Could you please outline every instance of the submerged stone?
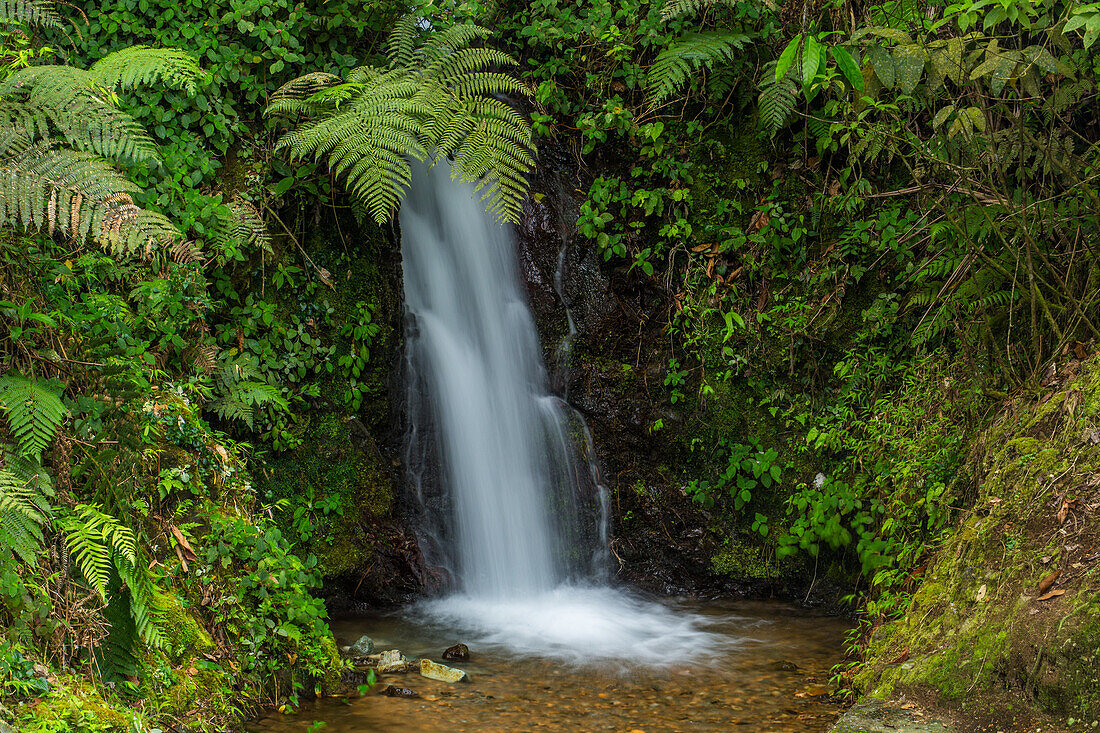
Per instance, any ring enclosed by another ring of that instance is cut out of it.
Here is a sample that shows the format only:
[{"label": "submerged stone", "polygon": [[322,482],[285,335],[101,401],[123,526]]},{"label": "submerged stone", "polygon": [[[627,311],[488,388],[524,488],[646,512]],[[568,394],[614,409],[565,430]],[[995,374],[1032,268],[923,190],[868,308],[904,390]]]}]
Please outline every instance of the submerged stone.
[{"label": "submerged stone", "polygon": [[469,678],[465,671],[449,667],[445,665],[437,663],[427,659],[421,659],[419,663],[419,670],[421,675],[430,679],[452,683],[462,681],[469,681]]},{"label": "submerged stone", "polygon": [[384,695],[391,697],[416,698],[419,697],[419,693],[412,689],[408,688],[391,685],[388,685],[383,692]]},{"label": "submerged stone", "polygon": [[469,661],[469,649],[467,645],[463,643],[458,643],[445,650],[443,654],[443,658],[448,660],[465,661]]},{"label": "submerged stone", "polygon": [[375,645],[373,639],[367,635],[363,635],[349,647],[348,652],[351,656],[365,656],[373,654],[375,649]]}]

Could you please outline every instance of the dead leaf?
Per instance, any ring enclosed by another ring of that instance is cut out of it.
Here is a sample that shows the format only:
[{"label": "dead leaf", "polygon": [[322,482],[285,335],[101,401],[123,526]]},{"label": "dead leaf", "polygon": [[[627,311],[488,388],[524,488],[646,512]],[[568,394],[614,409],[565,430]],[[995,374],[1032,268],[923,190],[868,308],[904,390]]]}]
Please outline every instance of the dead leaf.
[{"label": "dead leaf", "polygon": [[1081,503],[1079,499],[1074,499],[1072,500],[1063,500],[1062,504],[1057,513],[1056,518],[1060,527],[1066,520],[1070,512],[1079,508]]},{"label": "dead leaf", "polygon": [[1050,574],[1041,580],[1038,587],[1038,593],[1041,595],[1047,592],[1054,584],[1063,571],[1059,569]]},{"label": "dead leaf", "polygon": [[1039,596],[1036,600],[1041,601],[1047,600],[1065,594],[1066,591],[1063,588],[1058,590],[1053,590],[1043,595]]},{"label": "dead leaf", "polygon": [[182,568],[185,573],[189,570],[188,562],[185,557],[179,545],[173,545],[173,548],[180,562]]},{"label": "dead leaf", "polygon": [[988,592],[987,585],[983,584],[979,588],[976,595],[976,602],[984,602],[987,596]]},{"label": "dead leaf", "polygon": [[171,531],[179,546],[182,550],[188,561],[192,562],[196,560],[197,556],[184,535],[182,533],[175,525],[171,526]]}]

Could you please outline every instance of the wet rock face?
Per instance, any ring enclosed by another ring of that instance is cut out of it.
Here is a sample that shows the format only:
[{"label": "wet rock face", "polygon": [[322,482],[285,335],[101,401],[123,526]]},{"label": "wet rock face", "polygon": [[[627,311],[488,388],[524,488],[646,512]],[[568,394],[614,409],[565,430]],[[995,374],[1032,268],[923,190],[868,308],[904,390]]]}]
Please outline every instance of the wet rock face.
[{"label": "wet rock face", "polygon": [[[592,433],[601,475],[611,494],[613,572],[621,579],[657,593],[730,594],[738,589],[710,572],[710,559],[718,550],[718,540],[708,529],[709,519],[685,496],[669,466],[677,465],[676,448],[650,428],[658,418],[667,426],[676,422],[662,385],[668,360],[662,331],[672,300],[658,285],[604,262],[595,244],[575,231],[579,207],[589,183],[578,178],[571,158],[565,151],[545,146],[539,149],[541,166],[531,183],[533,195],[525,206],[523,221],[517,229],[521,273],[543,345],[552,389],[581,413]],[[568,323],[570,315],[576,331],[570,337]]]}]

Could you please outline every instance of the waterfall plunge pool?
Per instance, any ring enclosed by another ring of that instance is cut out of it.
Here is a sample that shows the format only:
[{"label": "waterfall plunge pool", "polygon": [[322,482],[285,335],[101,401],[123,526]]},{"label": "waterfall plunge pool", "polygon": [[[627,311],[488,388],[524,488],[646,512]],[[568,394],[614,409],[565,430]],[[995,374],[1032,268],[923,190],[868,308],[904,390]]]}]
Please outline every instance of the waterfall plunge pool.
[{"label": "waterfall plunge pool", "polygon": [[[838,718],[843,706],[829,695],[830,668],[841,660],[846,621],[788,605],[773,602],[653,600],[617,588],[561,588],[538,599],[500,603],[460,596],[417,604],[398,611],[333,622],[333,629],[340,644],[350,644],[365,633],[374,639],[378,650],[398,649],[409,658],[424,657],[441,662],[444,649],[460,641],[470,646],[470,661],[445,663],[468,671],[470,682],[449,684],[424,678],[415,672],[381,675],[375,688],[359,699],[310,701],[295,715],[272,714],[253,725],[254,733],[300,733],[321,720],[324,733],[467,731],[473,732],[570,731],[670,732],[747,730],[774,733],[822,733]],[[415,689],[419,698],[386,697],[383,692],[388,685]]]}]

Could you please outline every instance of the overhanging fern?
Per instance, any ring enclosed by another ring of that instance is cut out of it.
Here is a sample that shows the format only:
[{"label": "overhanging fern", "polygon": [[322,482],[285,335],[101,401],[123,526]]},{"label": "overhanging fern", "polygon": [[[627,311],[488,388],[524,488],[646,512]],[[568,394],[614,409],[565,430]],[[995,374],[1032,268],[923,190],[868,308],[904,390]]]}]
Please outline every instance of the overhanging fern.
[{"label": "overhanging fern", "polygon": [[518,221],[527,186],[526,177],[533,166],[530,125],[500,96],[529,96],[530,90],[517,79],[494,69],[515,65],[514,59],[497,49],[469,47],[490,34],[486,28],[466,23],[425,35],[414,15],[399,19],[387,40],[388,67],[363,66],[352,71],[346,79],[315,72],[289,82],[274,94],[267,114],[307,119],[280,139],[278,147],[288,149],[293,158],[327,158],[329,166],[379,224],[391,218],[411,180],[410,158],[434,164],[453,157],[452,176],[475,183],[488,210],[504,220]]},{"label": "overhanging fern", "polygon": [[86,70],[60,65],[35,66],[19,70],[0,84],[0,223],[66,234],[75,240],[93,239],[116,254],[148,253],[179,238],[179,232],[164,216],[137,207],[131,195],[138,189],[120,173],[114,164],[159,161],[156,145],[141,125],[115,105],[114,91],[152,84],[192,91],[202,72],[192,58],[175,49],[154,49],[138,46],[109,54]]}]

